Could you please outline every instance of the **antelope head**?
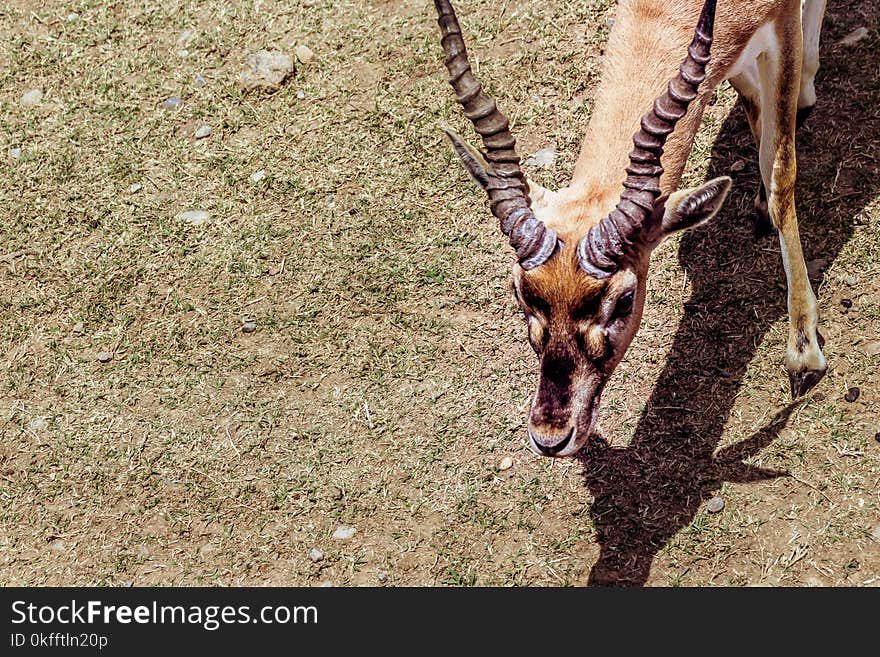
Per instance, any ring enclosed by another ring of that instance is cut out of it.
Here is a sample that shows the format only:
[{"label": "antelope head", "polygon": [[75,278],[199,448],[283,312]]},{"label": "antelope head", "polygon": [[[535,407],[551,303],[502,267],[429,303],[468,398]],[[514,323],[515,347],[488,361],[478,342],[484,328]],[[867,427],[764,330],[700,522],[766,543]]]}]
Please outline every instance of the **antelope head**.
[{"label": "antelope head", "polygon": [[729,178],[717,178],[699,187],[661,196],[660,181],[663,170],[660,161],[666,139],[697,95],[697,88],[705,77],[714,20],[715,0],[707,0],[691,45],[677,75],[641,120],[618,202],[611,212],[572,219],[561,211],[560,195],[531,184],[523,175],[508,121],[472,74],[460,28],[449,0],[435,0],[451,84],[458,100],[482,140],[485,152],[478,151],[450,130],[446,134],[469,174],[488,194],[491,210],[518,257],[513,273],[513,292],[526,318],[529,342],[540,360],[539,381],[528,419],[529,445],[535,453],[548,456],[572,456],[584,445],[595,424],[603,388],[636,334],[643,312],[650,253],[667,235],[708,222],[720,208],[732,184]]}]

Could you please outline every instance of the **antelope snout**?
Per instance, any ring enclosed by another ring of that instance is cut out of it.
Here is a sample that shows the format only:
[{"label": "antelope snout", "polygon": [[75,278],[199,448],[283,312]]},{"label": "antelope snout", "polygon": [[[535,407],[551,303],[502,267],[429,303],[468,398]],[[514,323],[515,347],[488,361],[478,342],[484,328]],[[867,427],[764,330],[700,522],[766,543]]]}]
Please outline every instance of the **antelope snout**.
[{"label": "antelope snout", "polygon": [[555,456],[559,455],[568,447],[575,443],[575,439],[576,427],[557,428],[553,427],[535,427],[530,424],[527,429],[530,446],[535,453],[545,456]]}]

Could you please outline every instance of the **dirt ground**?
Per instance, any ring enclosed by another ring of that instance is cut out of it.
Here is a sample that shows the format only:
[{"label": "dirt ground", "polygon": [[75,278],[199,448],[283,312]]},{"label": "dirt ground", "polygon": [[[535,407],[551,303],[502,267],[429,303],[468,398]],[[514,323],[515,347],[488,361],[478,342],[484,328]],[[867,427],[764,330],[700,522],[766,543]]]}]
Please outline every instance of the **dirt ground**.
[{"label": "dirt ground", "polygon": [[[654,255],[644,325],[604,394],[599,433],[577,459],[542,460],[526,449],[524,423],[538,370],[508,283],[513,257],[481,195],[454,160],[440,129],[447,124],[469,134],[446,82],[433,7],[417,0],[255,0],[241,3],[15,0],[0,9],[0,585],[426,585],[877,586],[880,581],[880,353],[880,7],[871,1],[828,0],[816,110],[798,136],[798,207],[807,259],[812,261],[830,372],[806,400],[791,405],[783,363],[786,328],[784,275],[777,240],[752,236],[751,207],[758,175],[755,148],[732,89],[720,87],[698,136],[685,183],[732,171],[736,188],[714,224],[664,244]],[[477,71],[513,122],[524,156],[551,145],[560,155],[552,166],[527,172],[551,188],[567,182],[587,124],[614,1],[462,2],[457,3]],[[275,94],[243,92],[236,79],[248,53],[304,45],[315,53]],[[30,88],[43,91],[39,105],[24,108],[19,101]],[[211,213],[200,226],[177,217],[190,209]],[[863,25],[868,37],[848,46],[839,40]],[[726,502],[719,514],[705,508],[714,495]],[[193,131],[206,124],[213,134],[197,140]],[[333,538],[342,526],[355,529],[350,538]]]}]

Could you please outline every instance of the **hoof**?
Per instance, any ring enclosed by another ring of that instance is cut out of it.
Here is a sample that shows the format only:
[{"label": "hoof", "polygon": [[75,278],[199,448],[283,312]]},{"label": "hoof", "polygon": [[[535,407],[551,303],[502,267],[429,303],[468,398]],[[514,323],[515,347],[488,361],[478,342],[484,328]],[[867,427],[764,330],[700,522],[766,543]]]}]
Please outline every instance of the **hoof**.
[{"label": "hoof", "polygon": [[798,108],[796,115],[796,129],[798,129],[803,125],[814,109],[816,105],[812,105],[801,108]]},{"label": "hoof", "polygon": [[825,370],[808,370],[801,372],[795,372],[789,371],[789,376],[792,399],[796,399],[804,395],[817,385],[818,383],[825,374]]}]

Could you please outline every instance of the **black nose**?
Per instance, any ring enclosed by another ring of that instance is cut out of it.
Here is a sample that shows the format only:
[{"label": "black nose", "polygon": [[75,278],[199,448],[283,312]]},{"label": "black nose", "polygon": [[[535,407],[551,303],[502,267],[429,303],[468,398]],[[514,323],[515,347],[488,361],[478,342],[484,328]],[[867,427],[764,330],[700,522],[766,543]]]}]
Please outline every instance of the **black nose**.
[{"label": "black nose", "polygon": [[528,427],[528,433],[535,447],[543,454],[547,456],[554,456],[560,452],[568,446],[574,435],[574,427],[570,428],[567,433],[563,434],[556,432],[541,432]]}]

